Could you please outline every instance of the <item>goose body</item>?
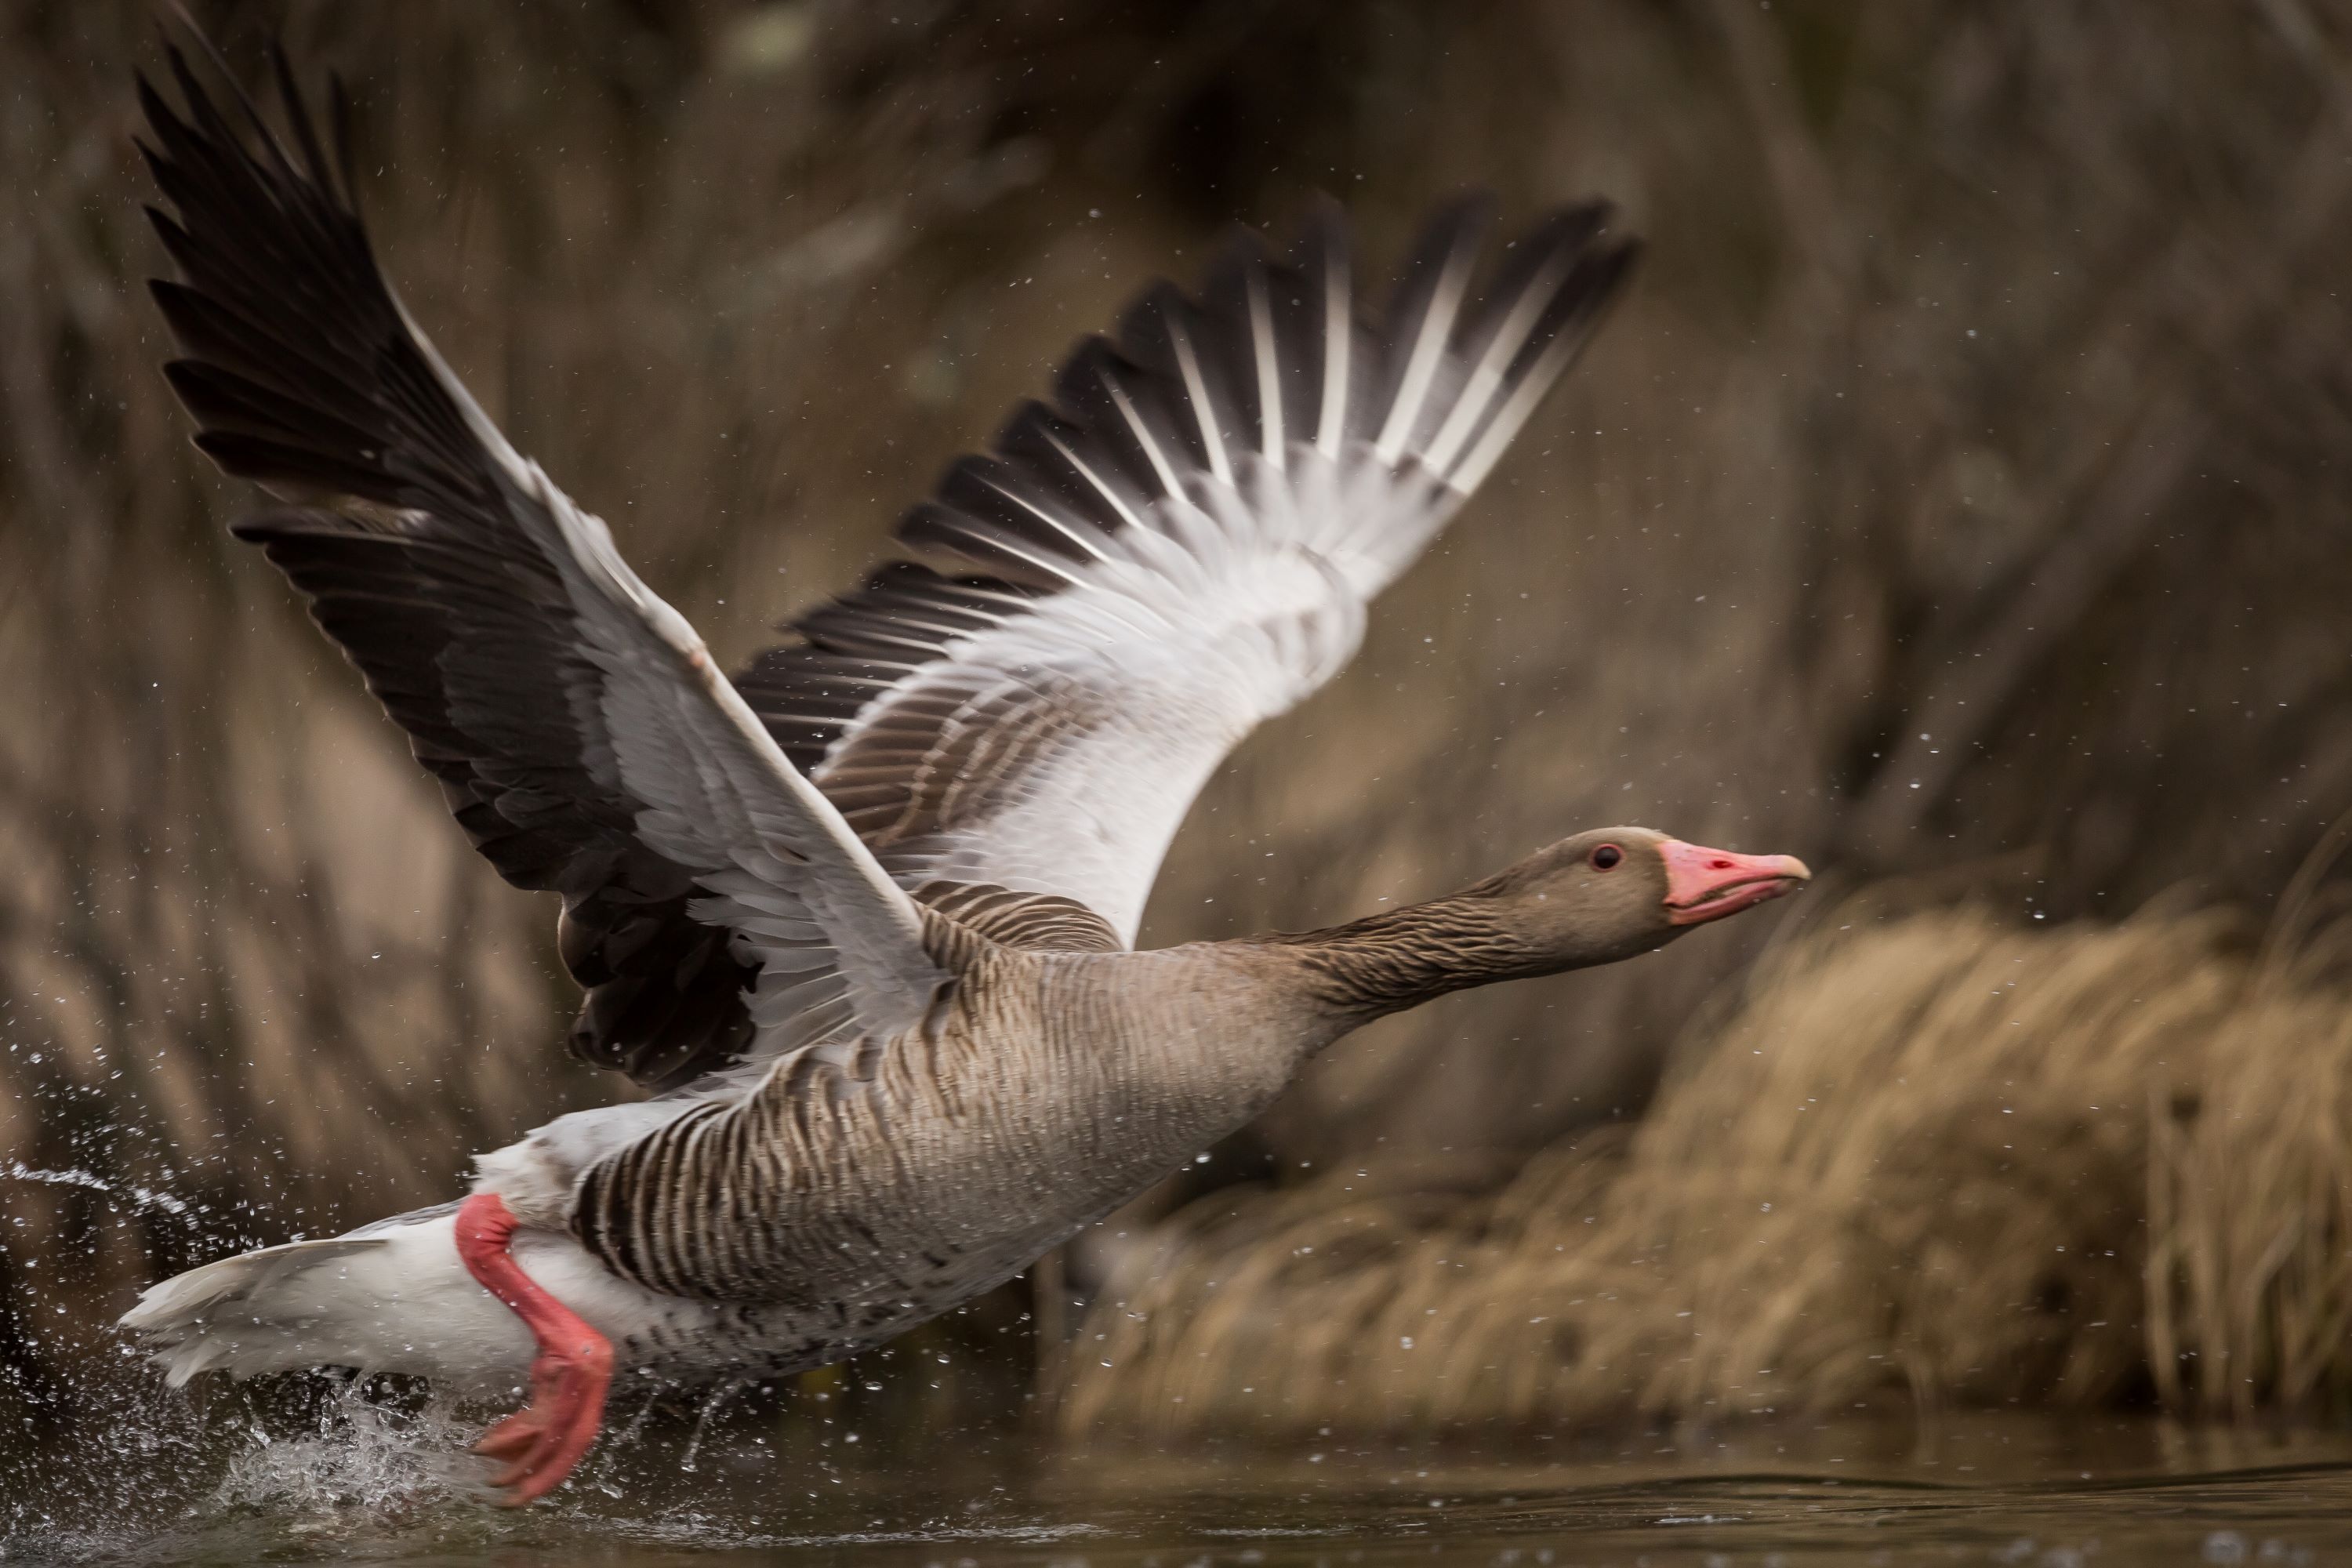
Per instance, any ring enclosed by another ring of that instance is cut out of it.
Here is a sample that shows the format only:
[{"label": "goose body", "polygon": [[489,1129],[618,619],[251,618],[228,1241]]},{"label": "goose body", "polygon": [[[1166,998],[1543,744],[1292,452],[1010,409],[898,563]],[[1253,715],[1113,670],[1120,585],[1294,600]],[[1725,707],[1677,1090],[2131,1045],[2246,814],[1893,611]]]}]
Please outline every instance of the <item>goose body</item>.
[{"label": "goose body", "polygon": [[[878,1046],[863,1073],[824,1068],[824,1085],[768,1079],[749,1094],[580,1112],[484,1161],[484,1184],[520,1215],[555,1210],[559,1222],[520,1231],[515,1256],[532,1275],[612,1342],[617,1369],[668,1378],[792,1372],[840,1360],[1014,1277],[1043,1252],[1172,1171],[1262,1110],[1332,1026],[1291,1012],[1275,963],[1203,945],[1114,957],[996,948],[968,953],[959,999],[929,1022]],[[155,1287],[132,1319],[154,1331],[175,1381],[215,1367],[240,1375],[312,1364],[426,1374],[475,1393],[500,1393],[524,1382],[535,1350],[530,1333],[459,1264],[451,1205],[338,1237],[235,1257]],[[719,1229],[679,1211],[703,1196],[664,1168],[696,1141],[690,1114],[715,1119],[761,1152],[762,1169],[742,1183],[734,1252],[714,1255]],[[827,1105],[823,1117],[794,1114],[812,1094]],[[667,1114],[668,1139],[648,1134],[650,1117]],[[950,943],[975,945],[939,921]]]},{"label": "goose body", "polygon": [[1150,883],[1193,795],[1236,741],[1328,679],[1356,650],[1370,600],[1410,563],[1492,467],[1596,322],[1633,256],[1596,203],[1561,210],[1517,240],[1484,289],[1472,286],[1480,211],[1456,206],[1431,225],[1384,314],[1363,307],[1338,217],[1326,212],[1290,259],[1238,241],[1196,300],[1162,284],[1065,367],[1053,406],[1028,405],[900,528],[908,558],[808,616],[734,679],[619,557],[606,531],[504,440],[396,302],[281,59],[290,153],[242,99],[225,114],[173,52],[183,111],[142,82],[150,164],[173,210],[154,222],[182,276],[154,289],[185,356],[166,368],[212,458],[274,499],[236,527],[290,576],[441,783],[460,826],[509,881],[562,895],[561,952],[585,992],[572,1047],[652,1090],[651,1098],[565,1116],[480,1159],[471,1196],[339,1237],[225,1258],[152,1288],[128,1315],[176,1381],[326,1364],[419,1373],[488,1394],[530,1384],[531,1403],[483,1439],[514,1501],[555,1487],[593,1438],[611,1378],[785,1373],[854,1353],[994,1286],[1259,1113],[1312,1054],[1367,1020],[1450,990],[1629,957],[1799,884],[1805,868],[1619,826],[1563,839],[1463,893],[1318,932],[1133,951]]}]

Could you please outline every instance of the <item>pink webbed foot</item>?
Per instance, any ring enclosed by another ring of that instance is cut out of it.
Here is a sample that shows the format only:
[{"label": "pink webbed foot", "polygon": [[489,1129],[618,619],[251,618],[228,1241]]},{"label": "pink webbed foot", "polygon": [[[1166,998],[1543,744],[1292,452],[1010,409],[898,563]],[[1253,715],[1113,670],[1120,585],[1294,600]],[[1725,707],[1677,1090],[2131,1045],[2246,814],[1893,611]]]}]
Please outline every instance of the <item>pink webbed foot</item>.
[{"label": "pink webbed foot", "polygon": [[558,1487],[594,1443],[614,1366],[611,1342],[531,1279],[515,1261],[508,1248],[518,1223],[497,1194],[478,1194],[462,1203],[456,1217],[457,1250],[469,1272],[522,1320],[540,1347],[531,1367],[531,1395],[524,1409],[498,1422],[475,1446],[475,1452],[506,1463],[491,1479],[508,1506],[525,1505]]},{"label": "pink webbed foot", "polygon": [[507,1492],[502,1500],[514,1507],[528,1503],[559,1485],[592,1446],[598,1432],[612,1365],[611,1349],[598,1335],[567,1352],[544,1351],[533,1361],[531,1398],[524,1409],[499,1421],[473,1447],[476,1453],[508,1463],[492,1477],[492,1484]]}]

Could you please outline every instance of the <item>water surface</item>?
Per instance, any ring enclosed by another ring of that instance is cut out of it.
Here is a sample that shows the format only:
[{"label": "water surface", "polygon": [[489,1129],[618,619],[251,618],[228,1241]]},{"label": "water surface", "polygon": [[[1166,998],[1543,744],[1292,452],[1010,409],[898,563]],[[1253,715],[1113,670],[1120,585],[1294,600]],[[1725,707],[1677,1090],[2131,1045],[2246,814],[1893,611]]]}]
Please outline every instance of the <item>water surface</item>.
[{"label": "water surface", "polygon": [[1055,1450],[1019,1439],[945,1436],[886,1455],[833,1440],[795,1452],[752,1423],[713,1434],[608,1443],[553,1505],[513,1514],[470,1497],[471,1471],[449,1454],[461,1432],[425,1414],[342,1409],[318,1432],[288,1437],[218,1406],[114,1434],[77,1468],[0,1506],[0,1561],[138,1564],[347,1562],[508,1567],[794,1563],[956,1568],[1351,1568],[1395,1563],[1521,1568],[1630,1565],[2001,1563],[2067,1568],[2128,1563],[2352,1563],[2352,1433],[2195,1431],[2147,1419],[2061,1420],[2020,1416],[1802,1422],[1610,1439],[1527,1436],[1486,1448],[1354,1447],[1325,1439],[1276,1447]]}]

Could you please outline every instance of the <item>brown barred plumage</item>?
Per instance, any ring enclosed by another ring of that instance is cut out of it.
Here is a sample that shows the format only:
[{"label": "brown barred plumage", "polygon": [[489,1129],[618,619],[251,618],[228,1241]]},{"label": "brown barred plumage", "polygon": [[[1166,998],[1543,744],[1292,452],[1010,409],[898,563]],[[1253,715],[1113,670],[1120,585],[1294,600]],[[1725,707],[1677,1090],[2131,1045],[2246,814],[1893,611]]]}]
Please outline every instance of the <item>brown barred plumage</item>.
[{"label": "brown barred plumage", "polygon": [[1028,949],[1073,952],[1117,952],[1126,946],[1118,934],[1099,915],[1075,900],[1054,894],[1019,892],[985,883],[932,880],[918,885],[912,891],[917,900],[948,920],[1001,945]]}]

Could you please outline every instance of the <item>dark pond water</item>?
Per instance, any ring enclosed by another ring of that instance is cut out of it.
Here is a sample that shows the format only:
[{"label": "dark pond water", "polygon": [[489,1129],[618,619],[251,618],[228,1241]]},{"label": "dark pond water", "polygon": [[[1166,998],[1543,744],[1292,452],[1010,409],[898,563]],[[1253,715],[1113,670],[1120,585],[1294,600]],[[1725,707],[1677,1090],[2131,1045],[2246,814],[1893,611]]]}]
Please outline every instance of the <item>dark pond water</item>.
[{"label": "dark pond water", "polygon": [[2352,1563],[2352,1433],[2192,1431],[2151,1421],[1969,1417],[1754,1426],[1726,1434],[1519,1442],[1501,1453],[1309,1446],[1229,1452],[1044,1452],[1014,1441],[976,1454],[951,1436],[910,1454],[790,1456],[745,1430],[701,1445],[613,1444],[555,1503],[518,1515],[481,1505],[446,1456],[455,1435],[425,1416],[342,1415],[326,1436],[266,1437],[215,1407],[203,1426],[131,1423],[0,1506],[0,1562],[553,1565],[831,1563],[920,1568],[1288,1568],[1418,1563],[1517,1568],[1624,1565],[2001,1563],[2071,1568],[2146,1563]]}]

